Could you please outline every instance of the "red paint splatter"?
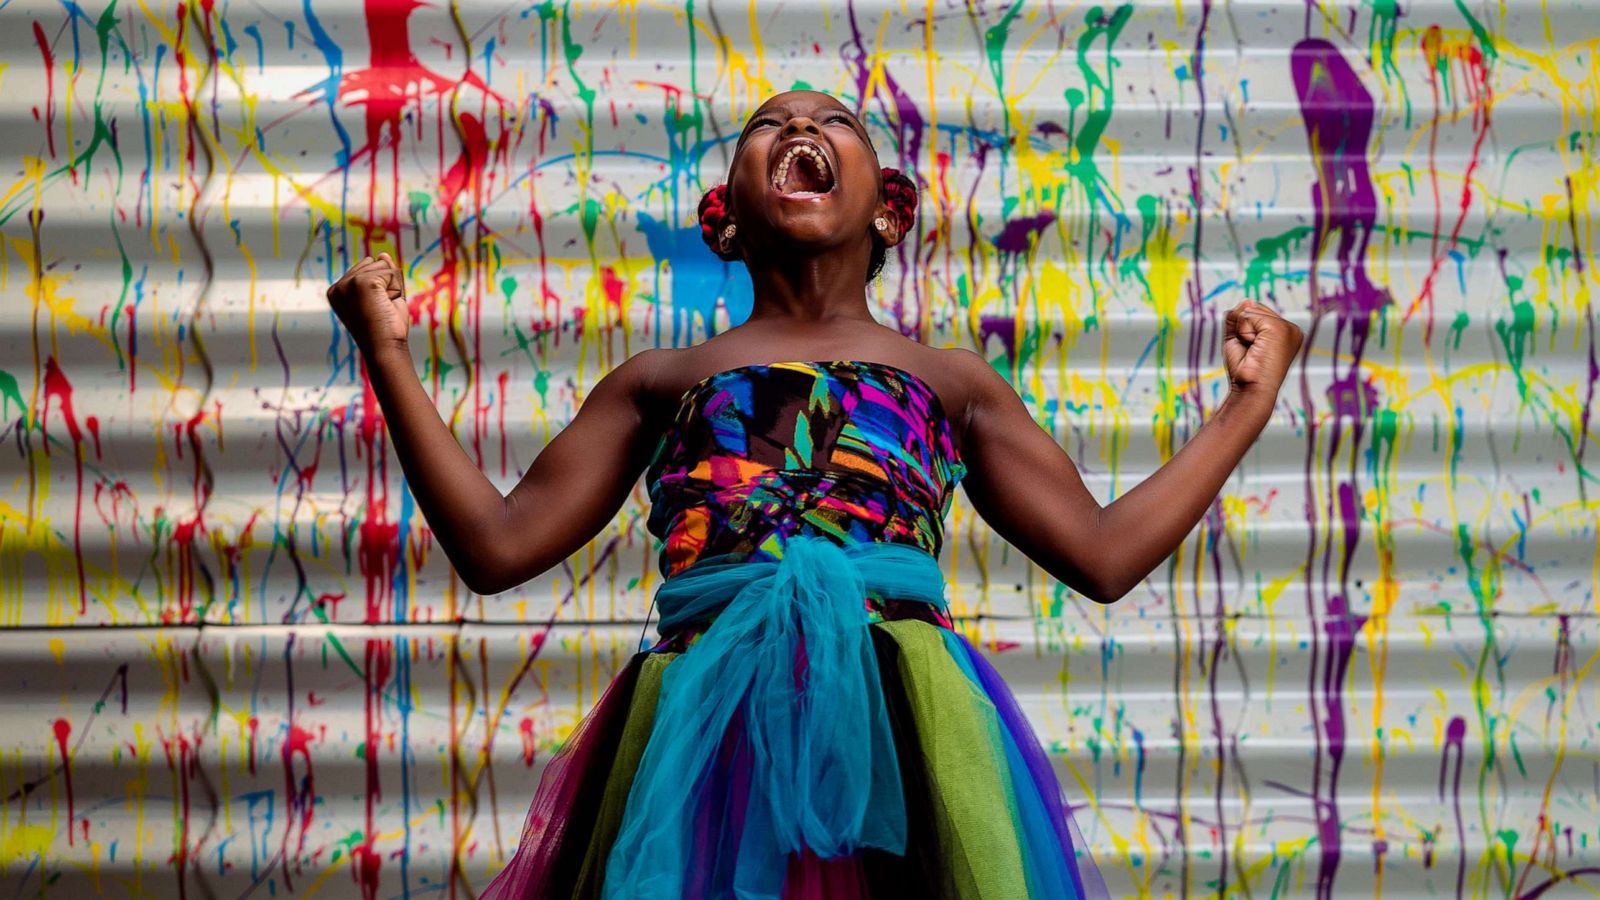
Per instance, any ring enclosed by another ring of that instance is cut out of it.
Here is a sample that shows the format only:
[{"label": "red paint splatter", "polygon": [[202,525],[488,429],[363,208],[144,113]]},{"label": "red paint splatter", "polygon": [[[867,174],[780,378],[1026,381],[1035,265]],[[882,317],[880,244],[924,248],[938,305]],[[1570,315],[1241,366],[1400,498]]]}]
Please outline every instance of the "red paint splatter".
[{"label": "red paint splatter", "polygon": [[343,592],[337,593],[322,593],[316,599],[315,604],[317,608],[324,610],[328,620],[337,622],[338,616],[337,607],[339,602],[346,598]]},{"label": "red paint splatter", "polygon": [[53,730],[60,753],[68,808],[67,834],[69,846],[73,844],[72,824],[75,818],[75,802],[70,765],[70,757],[67,742],[71,732],[71,724],[65,719],[58,718],[53,724]]},{"label": "red paint splatter", "polygon": [[1272,505],[1279,493],[1279,489],[1273,488],[1267,492],[1265,497],[1254,495],[1250,495],[1245,498],[1245,503],[1256,508],[1258,512],[1264,515],[1270,512]]},{"label": "red paint splatter", "polygon": [[195,549],[196,535],[205,530],[200,517],[196,516],[177,522],[174,527],[171,542],[178,555],[178,581],[176,593],[177,609],[165,608],[161,611],[161,619],[165,624],[194,622],[195,606],[195,591],[197,580],[194,575],[197,564]]},{"label": "red paint splatter", "polygon": [[366,731],[363,756],[366,777],[365,814],[365,830],[361,844],[352,850],[353,861],[352,874],[362,891],[364,900],[376,900],[381,876],[381,856],[375,848],[377,826],[375,804],[381,800],[379,752],[382,736],[381,724],[384,686],[392,675],[394,644],[388,639],[367,639],[366,643],[365,668],[366,677],[365,708]]},{"label": "red paint splatter", "polygon": [[[391,588],[391,577],[398,560],[399,539],[398,524],[385,521],[387,515],[378,508],[369,507],[367,519],[359,526],[360,542],[359,549],[360,567],[366,581],[368,599],[364,624],[376,624],[383,621],[383,604],[379,601],[388,595]],[[369,497],[369,501],[383,502],[382,498]]]},{"label": "red paint splatter", "polygon": [[381,868],[381,856],[373,850],[373,836],[370,832],[365,835],[362,843],[352,849],[352,876],[361,889],[364,900],[375,900],[380,882]]},{"label": "red paint splatter", "polygon": [[48,153],[52,159],[56,156],[53,137],[53,73],[54,59],[48,41],[40,24],[37,20],[31,24],[35,40],[40,49],[45,69],[47,88],[45,107],[45,117]]},{"label": "red paint splatter", "polygon": [[191,845],[189,830],[193,821],[191,813],[192,801],[190,786],[199,775],[199,755],[202,739],[197,733],[193,739],[181,734],[174,738],[162,734],[161,741],[169,770],[179,795],[178,808],[176,816],[178,833],[174,842],[174,849],[167,860],[179,874],[178,885],[180,899],[187,896],[187,879],[184,875],[190,861],[198,856],[199,848]]},{"label": "red paint splatter", "polygon": [[77,443],[82,441],[82,433],[74,412],[71,383],[63,373],[54,357],[47,357],[45,368],[45,409],[41,411],[41,426],[47,416],[49,403],[52,398],[56,400],[72,441]]},{"label": "red paint splatter", "polygon": [[[281,755],[285,776],[285,798],[287,806],[283,839],[280,854],[284,869],[285,888],[291,890],[289,842],[297,824],[299,828],[299,837],[294,856],[297,861],[304,852],[315,801],[314,777],[310,744],[316,738],[313,734],[297,725],[291,724]],[[294,759],[297,755],[303,759],[305,771],[297,789],[294,768]]]},{"label": "red paint splatter", "polygon": [[509,375],[507,371],[501,371],[497,378],[498,414],[498,432],[500,436],[500,473],[503,478],[507,474],[508,444],[508,432],[505,421]]},{"label": "red paint splatter", "polygon": [[[1418,295],[1406,309],[1402,321],[1407,321],[1425,302],[1429,310],[1424,322],[1424,342],[1431,341],[1433,322],[1433,285],[1445,259],[1455,251],[1472,201],[1472,178],[1481,158],[1481,151],[1491,123],[1493,91],[1481,49],[1474,45],[1461,45],[1447,50],[1440,26],[1434,25],[1424,35],[1421,46],[1428,63],[1426,67],[1436,112],[1429,139],[1429,168],[1434,196],[1433,250],[1431,264]],[[1460,64],[1466,75],[1464,90],[1473,105],[1472,127],[1476,135],[1462,179],[1462,188],[1448,242],[1441,252],[1438,246],[1443,214],[1436,154],[1439,129],[1443,119],[1441,104],[1440,71],[1451,72],[1451,61]]]},{"label": "red paint splatter", "polygon": [[613,321],[620,322],[622,315],[622,304],[628,283],[617,277],[615,269],[608,265],[601,268],[602,282],[604,293],[613,316]]},{"label": "red paint splatter", "polygon": [[259,718],[252,715],[248,720],[248,740],[249,744],[248,759],[248,770],[253,776],[256,772],[257,745],[259,728]]},{"label": "red paint splatter", "polygon": [[532,768],[536,757],[536,749],[533,720],[529,717],[523,717],[519,723],[519,733],[521,737],[524,763],[527,767]]},{"label": "red paint splatter", "polygon": [[[55,358],[51,356],[46,359],[44,382],[45,396],[40,413],[39,425],[42,431],[48,419],[50,403],[54,399],[66,426],[73,445],[76,486],[76,502],[74,508],[73,543],[79,598],[79,615],[85,614],[87,601],[85,565],[82,549],[81,528],[84,495],[83,484],[83,436],[74,411],[71,382],[61,370]],[[45,452],[49,453],[49,442],[45,441]]]}]

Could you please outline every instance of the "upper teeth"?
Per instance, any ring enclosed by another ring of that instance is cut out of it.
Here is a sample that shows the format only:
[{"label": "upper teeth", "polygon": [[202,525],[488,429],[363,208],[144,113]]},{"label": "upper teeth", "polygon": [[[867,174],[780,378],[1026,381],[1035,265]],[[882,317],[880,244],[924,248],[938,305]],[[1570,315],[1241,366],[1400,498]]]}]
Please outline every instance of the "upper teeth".
[{"label": "upper teeth", "polygon": [[826,175],[828,171],[826,157],[814,147],[806,144],[798,144],[791,147],[784,155],[774,176],[773,184],[780,189],[786,180],[791,166],[800,154],[808,155],[817,167],[819,173]]}]

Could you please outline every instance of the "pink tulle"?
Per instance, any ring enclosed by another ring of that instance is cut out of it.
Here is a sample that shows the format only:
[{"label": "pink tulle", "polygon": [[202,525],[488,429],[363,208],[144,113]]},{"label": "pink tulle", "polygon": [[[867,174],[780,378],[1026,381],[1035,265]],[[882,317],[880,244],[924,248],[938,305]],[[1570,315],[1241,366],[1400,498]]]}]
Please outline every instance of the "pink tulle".
[{"label": "pink tulle", "polygon": [[783,894],[785,900],[869,900],[871,895],[859,854],[843,858],[824,860],[809,852],[791,857]]}]

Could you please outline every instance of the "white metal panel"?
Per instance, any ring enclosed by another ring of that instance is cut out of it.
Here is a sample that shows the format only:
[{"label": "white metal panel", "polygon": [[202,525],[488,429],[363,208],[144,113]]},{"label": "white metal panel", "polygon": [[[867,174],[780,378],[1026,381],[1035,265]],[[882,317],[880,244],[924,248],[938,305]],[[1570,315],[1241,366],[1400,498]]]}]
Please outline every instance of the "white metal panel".
[{"label": "white metal panel", "polygon": [[[383,435],[364,408],[358,362],[322,298],[326,283],[364,253],[390,248],[406,261],[418,373],[490,478],[509,488],[604,371],[642,347],[687,345],[744,314],[749,281],[704,251],[691,218],[701,192],[723,179],[730,140],[762,98],[804,82],[862,109],[883,161],[913,174],[923,191],[917,240],[893,255],[873,293],[881,319],[928,343],[981,349],[1010,379],[1106,503],[1147,477],[1199,427],[1223,396],[1221,314],[1245,296],[1276,305],[1310,336],[1272,422],[1206,519],[1168,563],[1113,608],[1087,605],[997,539],[958,496],[944,556],[955,608],[1013,687],[1053,754],[1112,887],[1131,895],[1533,896],[1592,893],[1600,875],[1600,693],[1596,693],[1595,234],[1599,32],[1586,3],[890,3],[207,3],[12,3],[0,7],[0,669],[0,887],[17,896],[472,896],[512,849],[540,769],[638,643],[656,571],[642,488],[586,551],[518,589],[483,598],[464,590],[413,508]],[[1339,90],[1304,91],[1293,68],[1315,57]]]}]

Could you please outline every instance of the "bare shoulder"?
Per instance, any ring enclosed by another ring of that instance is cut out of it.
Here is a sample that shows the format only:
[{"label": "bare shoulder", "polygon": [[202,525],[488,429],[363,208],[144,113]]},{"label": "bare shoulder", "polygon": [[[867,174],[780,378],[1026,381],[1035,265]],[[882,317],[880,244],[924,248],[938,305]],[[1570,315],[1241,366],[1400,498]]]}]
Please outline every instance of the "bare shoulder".
[{"label": "bare shoulder", "polygon": [[640,351],[629,358],[626,364],[635,367],[636,375],[644,380],[644,386],[652,399],[659,399],[672,393],[674,386],[686,378],[688,373],[693,371],[700,352],[700,345],[682,348],[651,348]]},{"label": "bare shoulder", "polygon": [[583,402],[584,407],[618,410],[631,407],[643,420],[651,417],[655,387],[668,363],[667,355],[670,351],[650,348],[631,355],[605,372],[592,386]]},{"label": "bare shoulder", "polygon": [[697,379],[694,373],[705,366],[700,358],[705,352],[698,346],[683,348],[649,348],[634,354],[607,376],[619,376],[634,394],[647,419],[669,419],[687,387]]},{"label": "bare shoulder", "polygon": [[604,386],[609,390],[617,392],[625,391],[646,400],[650,389],[667,363],[669,351],[657,348],[648,348],[632,354],[608,370],[596,384],[596,391]]},{"label": "bare shoulder", "polygon": [[964,439],[974,416],[980,409],[1011,390],[1010,385],[981,354],[967,348],[927,348],[925,369],[930,373],[926,379],[937,391],[959,439]]},{"label": "bare shoulder", "polygon": [[731,338],[734,329],[687,347],[679,348],[655,348],[642,351],[630,358],[629,363],[637,359],[641,374],[645,379],[645,393],[651,404],[664,407],[667,414],[673,412],[686,391],[711,374],[749,360],[751,340],[738,340]]},{"label": "bare shoulder", "polygon": [[953,377],[961,389],[970,390],[982,384],[991,384],[996,378],[1003,384],[1005,383],[989,362],[978,352],[966,347],[941,348],[929,348],[933,364]]}]

